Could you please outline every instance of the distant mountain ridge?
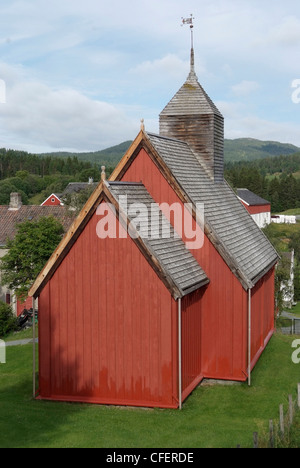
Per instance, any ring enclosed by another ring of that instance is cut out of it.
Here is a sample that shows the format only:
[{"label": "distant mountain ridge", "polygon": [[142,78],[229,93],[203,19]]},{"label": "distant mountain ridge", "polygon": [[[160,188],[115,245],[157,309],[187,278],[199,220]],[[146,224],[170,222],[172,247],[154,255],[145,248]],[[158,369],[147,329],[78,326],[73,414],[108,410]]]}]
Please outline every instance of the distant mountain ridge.
[{"label": "distant mountain ridge", "polygon": [[281,143],[273,141],[263,141],[251,138],[241,138],[232,140],[225,139],[225,145],[224,149],[226,162],[245,161],[250,161],[272,157],[295,154],[295,153],[300,152],[300,148],[294,145],[290,144]]},{"label": "distant mountain ridge", "polygon": [[[250,161],[261,159],[268,157],[274,157],[284,155],[291,155],[300,152],[300,148],[294,145],[271,141],[263,141],[251,138],[240,138],[238,139],[225,139],[224,151],[225,155],[225,162]],[[106,165],[112,167],[118,163],[131,145],[132,141],[127,141],[100,151],[80,153],[56,152],[52,153],[42,154],[39,156],[51,156],[65,158],[76,156],[79,160],[88,161],[93,164],[102,165]]]}]

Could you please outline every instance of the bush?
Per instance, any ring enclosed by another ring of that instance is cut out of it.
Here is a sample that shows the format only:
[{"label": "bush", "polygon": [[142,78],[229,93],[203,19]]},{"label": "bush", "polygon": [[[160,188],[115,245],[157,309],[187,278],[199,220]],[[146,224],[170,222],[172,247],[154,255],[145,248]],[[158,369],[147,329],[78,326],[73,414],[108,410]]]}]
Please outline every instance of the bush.
[{"label": "bush", "polygon": [[16,330],[17,326],[17,320],[13,313],[12,308],[8,305],[0,301],[0,337],[2,337],[6,335],[10,332]]}]

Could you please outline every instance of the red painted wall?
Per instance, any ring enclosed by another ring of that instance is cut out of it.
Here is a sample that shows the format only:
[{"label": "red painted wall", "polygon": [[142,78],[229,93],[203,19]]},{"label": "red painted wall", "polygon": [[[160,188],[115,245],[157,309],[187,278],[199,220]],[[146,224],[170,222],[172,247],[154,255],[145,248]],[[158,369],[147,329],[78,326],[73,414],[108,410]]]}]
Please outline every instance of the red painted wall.
[{"label": "red painted wall", "polygon": [[99,239],[95,233],[99,217],[95,214],[58,269],[43,291],[39,299],[40,397],[48,399],[91,402],[95,403],[171,407],[178,407],[177,346],[177,305],[164,285],[131,239]]},{"label": "red painted wall", "polygon": [[[131,239],[97,239],[96,228],[100,217],[95,214],[56,272],[43,291],[39,300],[40,398],[110,404],[169,407],[174,408],[178,406],[178,351],[177,304]],[[210,284],[182,299],[182,395],[184,399],[203,378],[208,378],[243,381],[247,379],[248,321],[247,293],[206,237],[202,249],[191,251],[210,279]],[[252,307],[252,365],[254,365],[272,333],[274,305],[269,302],[274,290],[274,272],[272,271],[260,281],[253,292]],[[143,149],[122,178],[127,181],[142,181],[156,202],[179,203],[178,197]]]},{"label": "red painted wall", "polygon": [[[190,250],[210,279],[210,283],[200,298],[191,305],[192,311],[191,321],[195,320],[195,314],[200,314],[195,323],[194,330],[198,330],[190,338],[190,348],[185,351],[197,364],[198,368],[197,375],[207,378],[244,381],[247,377],[248,323],[248,304],[247,293],[206,236],[202,249]],[[123,177],[124,181],[142,181],[149,192],[157,203],[166,202],[170,204],[180,201],[177,196],[144,149],[142,149]],[[271,292],[273,278],[269,279],[266,291],[266,298]],[[263,309],[257,309],[258,313],[264,314]],[[199,354],[201,358],[201,365],[199,359]]]},{"label": "red painted wall", "polygon": [[275,280],[275,270],[274,268],[266,274],[256,285],[252,292],[252,304],[251,311],[252,315],[251,328],[252,331],[251,336],[251,366],[253,368],[272,335],[274,331],[274,312],[275,308],[274,299]]},{"label": "red painted wall", "polygon": [[[42,205],[45,206],[57,206],[61,205],[61,204],[60,200],[56,197],[54,196],[49,197],[47,200],[44,201]],[[55,201],[52,201],[53,200]]]},{"label": "red painted wall", "polygon": [[32,297],[28,297],[24,302],[22,302],[19,300],[17,300],[17,316],[20,316],[22,313],[24,309],[30,310],[33,306],[33,301]]},{"label": "red painted wall", "polygon": [[256,214],[271,212],[271,205],[269,204],[264,205],[250,206],[245,203],[241,200],[241,202],[243,205],[251,215]]},{"label": "red painted wall", "polygon": [[205,292],[205,287],[183,298],[182,301],[182,399],[184,400],[195,387],[200,383],[203,378],[202,367],[202,360],[201,341],[202,327],[201,323],[202,317],[202,299]]}]

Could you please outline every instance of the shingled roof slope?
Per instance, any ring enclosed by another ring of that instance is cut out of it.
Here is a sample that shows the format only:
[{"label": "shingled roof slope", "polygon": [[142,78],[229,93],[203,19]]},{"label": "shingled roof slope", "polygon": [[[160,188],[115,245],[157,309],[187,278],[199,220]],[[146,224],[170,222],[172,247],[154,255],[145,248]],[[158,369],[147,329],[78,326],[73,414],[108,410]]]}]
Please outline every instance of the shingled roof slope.
[{"label": "shingled roof slope", "polygon": [[271,203],[270,202],[257,195],[251,191],[247,189],[237,189],[237,194],[240,199],[250,206],[257,206],[268,205]]},{"label": "shingled roof slope", "polygon": [[[193,65],[186,81],[163,110],[160,115],[191,115],[212,114],[216,114],[222,117],[222,114],[208,95],[198,81],[197,75],[195,74]],[[193,63],[193,56],[191,60]]]},{"label": "shingled roof slope", "polygon": [[181,141],[149,133],[147,135],[154,148],[169,168],[180,185],[193,203],[204,203],[205,215],[205,221],[214,232],[238,268],[248,280],[253,286],[257,281],[278,259],[278,254],[265,236],[242,205],[233,191],[225,181],[221,184],[214,184],[188,144]]},{"label": "shingled roof slope", "polygon": [[[182,297],[208,283],[209,279],[189,250],[186,247],[183,241],[176,233],[142,183],[113,182],[109,182],[109,189],[124,211],[125,210],[130,221],[134,223],[135,208],[132,212],[129,207],[136,207],[141,206],[145,209],[143,226],[138,226],[138,231],[143,241],[147,248],[159,263],[164,271],[167,278],[170,278],[180,292]],[[154,208],[161,216],[152,216]]]},{"label": "shingled roof slope", "polygon": [[34,221],[39,219],[42,217],[47,217],[52,216],[60,221],[67,232],[74,219],[74,215],[62,206],[47,206],[27,205],[23,205],[17,210],[9,210],[9,206],[2,206],[0,208],[0,246],[5,246],[8,239],[10,240],[14,238],[17,230],[17,225],[29,220],[30,221]]}]

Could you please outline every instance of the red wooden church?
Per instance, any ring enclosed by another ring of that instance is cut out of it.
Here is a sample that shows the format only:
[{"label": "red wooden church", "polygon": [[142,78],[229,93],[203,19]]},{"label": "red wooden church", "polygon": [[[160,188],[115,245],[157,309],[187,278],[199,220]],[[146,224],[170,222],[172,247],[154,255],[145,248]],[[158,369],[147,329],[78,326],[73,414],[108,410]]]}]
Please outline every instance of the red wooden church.
[{"label": "red wooden church", "polygon": [[[192,49],[190,73],[187,80],[160,115],[160,135],[151,134],[142,129],[108,181],[104,178],[32,287],[30,294],[39,300],[39,398],[46,399],[125,405],[177,408],[203,379],[219,379],[235,381],[250,381],[251,372],[274,332],[274,271],[278,255],[224,179],[223,171],[224,123],[222,115],[200,85],[194,70],[194,54]],[[203,245],[193,249],[185,232],[180,233],[171,210],[163,209],[162,205],[185,207],[185,220],[203,233]],[[150,215],[148,209],[143,215],[142,229],[136,222],[137,205],[144,207],[156,206],[157,236],[149,237]],[[108,220],[112,221],[116,235],[99,238],[99,226]],[[198,225],[196,206],[204,205],[204,223]],[[166,227],[170,236],[161,235]],[[126,236],[126,229],[132,233]]]}]

